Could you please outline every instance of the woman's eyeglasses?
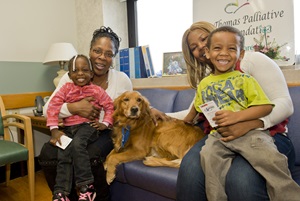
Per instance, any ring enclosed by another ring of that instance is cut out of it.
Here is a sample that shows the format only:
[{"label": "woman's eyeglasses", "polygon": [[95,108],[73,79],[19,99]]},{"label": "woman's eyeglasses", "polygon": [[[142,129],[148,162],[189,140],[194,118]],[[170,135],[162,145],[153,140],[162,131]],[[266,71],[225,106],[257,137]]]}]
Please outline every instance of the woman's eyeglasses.
[{"label": "woman's eyeglasses", "polygon": [[105,58],[113,58],[114,56],[115,55],[111,52],[103,52],[103,50],[99,49],[93,49],[92,51],[96,54],[98,54],[100,56],[103,54]]}]

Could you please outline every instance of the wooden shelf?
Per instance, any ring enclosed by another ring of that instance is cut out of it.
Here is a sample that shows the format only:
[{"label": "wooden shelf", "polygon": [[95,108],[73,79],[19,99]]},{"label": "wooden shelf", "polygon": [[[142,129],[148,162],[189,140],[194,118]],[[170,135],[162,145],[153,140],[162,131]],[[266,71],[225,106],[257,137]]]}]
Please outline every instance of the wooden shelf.
[{"label": "wooden shelf", "polygon": [[[156,78],[149,78],[131,79],[133,86],[134,89],[156,88],[179,89],[184,89],[191,88],[189,84],[187,79],[187,75],[182,75],[178,76],[171,76]],[[288,84],[288,86],[300,86],[300,69],[295,69],[295,66],[292,66],[288,68],[282,68],[282,71],[285,77]]]},{"label": "wooden shelf", "polygon": [[181,75],[179,76],[169,76],[157,78],[145,78],[135,79],[131,79],[133,86],[133,87],[136,91],[136,89],[155,88],[176,89],[178,90],[182,89],[186,89],[191,88],[189,84],[187,79],[187,75]]}]

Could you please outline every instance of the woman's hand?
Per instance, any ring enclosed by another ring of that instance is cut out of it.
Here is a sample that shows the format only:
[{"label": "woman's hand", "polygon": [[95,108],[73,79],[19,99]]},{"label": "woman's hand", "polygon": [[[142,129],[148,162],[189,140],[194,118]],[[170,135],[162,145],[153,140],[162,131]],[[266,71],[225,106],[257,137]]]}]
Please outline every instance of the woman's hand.
[{"label": "woman's hand", "polygon": [[90,125],[98,130],[104,130],[109,128],[104,124],[97,121],[93,121],[95,122],[90,123]]},{"label": "woman's hand", "polygon": [[264,127],[263,126],[263,122],[262,121],[257,119],[257,120],[246,121],[237,123],[232,125],[220,127],[217,128],[217,132],[221,134],[224,137],[220,139],[223,140],[221,141],[227,142],[235,139],[244,135],[251,130]]},{"label": "woman's hand", "polygon": [[154,108],[151,108],[151,114],[153,118],[152,118],[155,125],[157,125],[157,120],[161,119],[163,121],[167,121],[172,119],[172,118],[168,116],[164,113]]},{"label": "woman's hand", "polygon": [[91,103],[89,103],[95,99],[92,97],[86,97],[80,101],[72,103],[68,103],[67,107],[70,112],[70,113],[78,115],[82,117],[87,118],[91,120],[93,120],[98,117],[99,117],[100,109],[95,106]]}]

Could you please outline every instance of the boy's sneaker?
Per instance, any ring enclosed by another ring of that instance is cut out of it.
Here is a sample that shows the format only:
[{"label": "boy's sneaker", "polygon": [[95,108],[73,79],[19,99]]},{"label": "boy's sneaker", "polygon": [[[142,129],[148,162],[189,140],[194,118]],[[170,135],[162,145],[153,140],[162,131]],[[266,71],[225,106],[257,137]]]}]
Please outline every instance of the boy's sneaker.
[{"label": "boy's sneaker", "polygon": [[81,187],[80,190],[79,200],[77,201],[93,201],[95,199],[96,195],[95,189],[94,189],[93,185],[85,185]]},{"label": "boy's sneaker", "polygon": [[62,193],[57,193],[53,196],[52,200],[55,201],[69,201],[68,197]]}]

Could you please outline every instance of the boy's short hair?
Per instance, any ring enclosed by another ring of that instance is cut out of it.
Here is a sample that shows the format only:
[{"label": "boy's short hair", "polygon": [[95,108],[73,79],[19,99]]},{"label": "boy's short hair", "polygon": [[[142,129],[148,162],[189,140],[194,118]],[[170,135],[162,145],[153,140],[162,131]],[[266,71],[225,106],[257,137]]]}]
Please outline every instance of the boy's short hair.
[{"label": "boy's short hair", "polygon": [[211,45],[211,39],[214,34],[220,32],[226,32],[233,33],[239,36],[240,38],[240,49],[243,50],[244,48],[244,42],[245,40],[243,35],[240,31],[240,30],[234,27],[230,26],[222,26],[212,31],[209,35],[207,41],[207,47],[209,48]]}]

